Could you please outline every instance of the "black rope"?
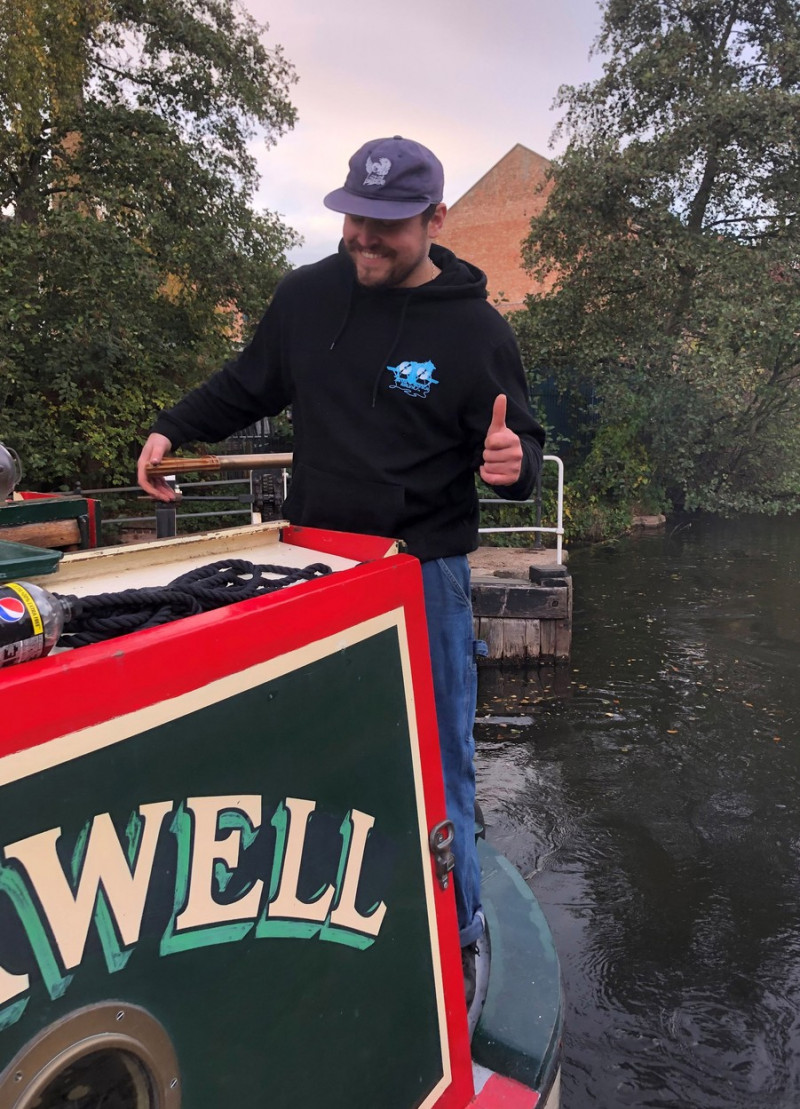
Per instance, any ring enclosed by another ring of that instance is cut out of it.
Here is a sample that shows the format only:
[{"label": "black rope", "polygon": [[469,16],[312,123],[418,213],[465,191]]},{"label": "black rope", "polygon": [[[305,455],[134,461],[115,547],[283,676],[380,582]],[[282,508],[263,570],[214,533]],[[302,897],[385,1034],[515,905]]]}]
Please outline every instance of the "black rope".
[{"label": "black rope", "polygon": [[86,597],[69,596],[62,598],[69,603],[71,615],[58,644],[63,647],[79,647],[135,631],[162,625],[187,616],[213,610],[236,602],[270,593],[299,582],[313,580],[332,572],[329,566],[319,563],[300,568],[253,564],[243,560],[229,559],[203,566],[182,575],[163,587],[132,589]]}]

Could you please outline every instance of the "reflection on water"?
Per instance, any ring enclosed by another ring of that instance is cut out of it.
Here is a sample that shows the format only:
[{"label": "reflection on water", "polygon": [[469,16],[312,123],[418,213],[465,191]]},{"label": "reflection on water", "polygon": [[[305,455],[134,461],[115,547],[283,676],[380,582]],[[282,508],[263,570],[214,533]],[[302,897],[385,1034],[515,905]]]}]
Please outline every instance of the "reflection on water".
[{"label": "reflection on water", "polygon": [[670,1106],[703,1109],[796,1109],[800,1104],[800,644],[800,519],[700,521],[653,536],[573,553],[570,560],[575,589],[575,622],[571,665],[554,675],[482,669],[478,718],[503,716],[505,722],[477,724],[478,790],[491,838],[523,872],[547,913],[560,953],[567,1001],[563,1109]]}]

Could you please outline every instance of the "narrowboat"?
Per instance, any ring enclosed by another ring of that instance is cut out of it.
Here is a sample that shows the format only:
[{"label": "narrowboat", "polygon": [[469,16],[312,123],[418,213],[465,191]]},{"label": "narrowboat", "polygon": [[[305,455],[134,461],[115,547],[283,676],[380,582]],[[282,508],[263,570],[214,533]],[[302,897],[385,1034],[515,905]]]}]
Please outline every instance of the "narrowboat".
[{"label": "narrowboat", "polygon": [[[294,527],[278,522],[135,545],[60,552],[0,540],[0,658],[14,658],[14,637],[43,635],[35,615],[46,601],[66,623],[50,654],[0,667],[0,1109],[226,1109],[232,1107],[379,1109],[558,1109],[563,1002],[557,954],[542,911],[516,869],[480,839],[488,934],[479,957],[476,1001],[468,1018],[465,1003],[419,564],[387,539]],[[132,631],[120,614],[138,597],[149,614]],[[176,595],[189,591],[201,602],[174,620]]]}]

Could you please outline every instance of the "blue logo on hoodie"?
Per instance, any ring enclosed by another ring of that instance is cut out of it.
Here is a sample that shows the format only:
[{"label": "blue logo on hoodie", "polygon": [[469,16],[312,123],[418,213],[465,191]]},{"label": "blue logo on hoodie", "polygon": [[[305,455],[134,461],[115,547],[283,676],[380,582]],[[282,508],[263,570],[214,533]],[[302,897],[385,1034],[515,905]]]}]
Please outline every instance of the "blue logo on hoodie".
[{"label": "blue logo on hoodie", "polygon": [[431,386],[440,383],[434,376],[435,367],[431,360],[423,363],[408,361],[404,361],[395,366],[387,366],[388,371],[394,376],[394,383],[389,387],[392,389],[399,388],[407,395],[415,397],[425,397],[429,394]]}]

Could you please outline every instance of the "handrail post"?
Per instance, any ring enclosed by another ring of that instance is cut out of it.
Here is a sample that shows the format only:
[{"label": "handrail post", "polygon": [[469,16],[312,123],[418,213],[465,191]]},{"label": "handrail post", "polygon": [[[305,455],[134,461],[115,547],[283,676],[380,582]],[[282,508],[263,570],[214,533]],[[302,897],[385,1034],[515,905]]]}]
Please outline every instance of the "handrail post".
[{"label": "handrail post", "polygon": [[252,468],[249,475],[251,506],[251,523],[255,525],[261,523],[263,519],[264,499],[264,491],[263,472]]},{"label": "handrail post", "polygon": [[563,522],[563,500],[564,478],[564,468],[563,461],[556,456],[547,456],[557,463],[558,473],[557,500],[557,565],[562,565]]},{"label": "handrail post", "polygon": [[[540,467],[537,473],[536,484],[535,526],[538,530],[541,526],[542,510],[542,472]],[[537,530],[534,542],[534,549],[540,549],[543,547],[543,539],[541,531]]]},{"label": "handrail post", "polygon": [[[543,462],[554,462],[558,469],[557,502],[557,527],[543,527],[539,521],[535,526],[479,528],[479,534],[502,533],[534,533],[538,536],[547,533],[553,533],[557,536],[556,549],[557,564],[561,566],[563,559],[563,505],[564,483],[564,468],[562,460],[556,455],[543,455]],[[538,504],[539,514],[541,510],[541,500],[540,487],[537,483],[537,499],[518,502],[506,501],[483,498],[479,500],[479,504],[490,504],[525,505]],[[540,541],[535,541],[533,546],[538,547],[542,545]],[[538,514],[537,522],[542,518]]]},{"label": "handrail post", "polygon": [[[156,539],[176,537],[177,533],[177,508],[176,501],[163,502],[158,500],[155,507],[156,533]],[[164,479],[176,492],[176,496],[181,496],[175,476],[171,475]]]},{"label": "handrail post", "polygon": [[155,506],[156,536],[157,539],[173,537],[177,534],[176,510],[174,502],[166,502],[158,501]]}]

